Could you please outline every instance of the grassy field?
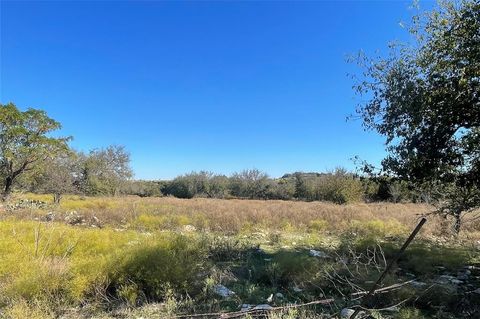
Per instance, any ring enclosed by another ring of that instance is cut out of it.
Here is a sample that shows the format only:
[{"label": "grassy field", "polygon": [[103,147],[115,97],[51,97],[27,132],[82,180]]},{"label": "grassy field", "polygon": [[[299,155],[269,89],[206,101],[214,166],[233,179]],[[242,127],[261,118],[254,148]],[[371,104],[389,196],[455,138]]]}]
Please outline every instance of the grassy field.
[{"label": "grassy field", "polygon": [[[0,318],[171,318],[188,314],[238,311],[241,306],[265,304],[274,307],[305,303],[330,297],[336,300],[328,304],[275,310],[268,315],[273,318],[335,318],[343,308],[357,306],[362,292],[369,288],[422,215],[431,212],[432,208],[426,205],[380,203],[343,205],[315,202],[197,199],[120,197],[112,198],[91,198],[67,196],[59,206],[53,206],[49,196],[25,194],[15,196],[9,204],[0,210]],[[450,229],[451,221],[432,215],[417,239],[384,282],[384,286],[399,284],[397,288],[378,295],[367,302],[367,308],[384,309],[368,311],[375,318],[479,318],[480,289],[480,224],[465,221],[464,229],[458,238],[453,238]],[[223,287],[230,295],[225,297],[220,294]]]}]

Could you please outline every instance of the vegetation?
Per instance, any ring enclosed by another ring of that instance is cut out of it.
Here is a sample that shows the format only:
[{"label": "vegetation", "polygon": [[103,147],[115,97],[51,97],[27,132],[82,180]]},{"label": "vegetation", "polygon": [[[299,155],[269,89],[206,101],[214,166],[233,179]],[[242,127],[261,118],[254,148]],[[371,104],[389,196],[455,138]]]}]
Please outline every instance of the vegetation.
[{"label": "vegetation", "polygon": [[123,146],[110,146],[103,149],[94,149],[87,155],[81,154],[82,159],[81,168],[81,174],[79,180],[80,189],[84,194],[93,195],[117,195],[125,185],[126,181],[130,179],[133,175],[130,165],[130,156]]},{"label": "vegetation", "polygon": [[[341,205],[317,202],[238,200],[119,197],[84,197],[68,195],[56,206],[37,204],[50,198],[41,194],[14,195],[12,202],[31,203],[28,207],[10,206],[1,214],[0,241],[0,310],[5,318],[23,318],[30,315],[39,318],[124,317],[146,316],[159,318],[188,313],[237,311],[240,304],[268,304],[276,306],[333,297],[336,302],[328,307],[307,307],[298,309],[294,316],[319,317],[338,313],[341,308],[355,305],[354,298],[341,298],[368,288],[368,283],[375,278],[384,267],[383,258],[391,258],[414,224],[417,213],[432,211],[431,206],[416,204],[359,204]],[[423,288],[408,285],[384,295],[371,304],[371,308],[383,308],[407,299],[394,318],[401,318],[416,315],[428,318],[455,313],[457,304],[466,298],[474,305],[476,294],[463,294],[464,285],[456,286],[449,283],[436,290],[428,287],[445,273],[456,274],[468,266],[476,266],[480,261],[480,252],[475,244],[480,238],[480,229],[476,223],[466,223],[464,233],[454,242],[446,241],[451,231],[442,218],[431,218],[420,236],[385,282],[385,286],[415,278],[427,285]],[[230,297],[223,297],[216,293],[216,287],[221,284],[236,293]],[[326,258],[311,257],[310,249],[326,253]],[[474,313],[475,307],[464,306],[465,318]],[[391,318],[388,312],[378,312],[382,318]],[[472,267],[473,274],[468,284],[476,284]],[[266,301],[273,294],[273,302]]]},{"label": "vegetation", "polygon": [[35,166],[53,157],[60,151],[66,149],[68,138],[55,138],[47,136],[51,132],[57,130],[61,127],[60,123],[48,117],[44,111],[32,109],[22,112],[12,103],[8,104],[0,104],[0,176],[2,180],[3,187],[3,191],[0,198],[2,202],[7,200],[17,179],[24,173],[35,168]]},{"label": "vegetation", "polygon": [[[420,216],[434,214],[416,239],[386,277],[381,291],[363,303],[370,318],[480,318],[480,312],[480,136],[480,1],[464,1],[455,4],[446,2],[424,16],[415,17],[411,32],[417,38],[414,46],[393,46],[390,57],[371,59],[361,56],[359,60],[365,71],[356,89],[368,99],[359,105],[358,112],[366,128],[386,136],[388,154],[379,173],[367,163],[361,175],[340,168],[324,173],[295,172],[275,179],[256,169],[249,169],[227,176],[204,171],[188,173],[169,181],[134,181],[128,151],[122,146],[113,145],[83,153],[69,148],[69,139],[52,135],[62,126],[43,111],[34,109],[21,111],[13,104],[0,105],[0,184],[2,188],[0,218],[0,318],[168,318],[203,313],[223,313],[243,310],[237,317],[251,318],[250,310],[270,310],[260,315],[270,318],[319,318],[346,317],[384,269]],[[329,298],[324,304],[314,302]]]},{"label": "vegetation", "polygon": [[339,203],[357,202],[374,199],[385,200],[392,196],[388,193],[381,196],[377,194],[372,181],[363,180],[358,176],[340,168],[330,173],[301,173],[287,174],[278,179],[271,178],[265,173],[255,169],[246,170],[233,174],[229,177],[204,171],[187,174],[178,177],[171,181],[132,181],[133,174],[130,164],[130,156],[123,146],[114,145],[92,150],[86,154],[68,148],[67,142],[69,138],[58,138],[48,137],[50,132],[60,128],[60,124],[46,115],[43,111],[31,109],[24,112],[19,111],[14,104],[1,105],[1,127],[0,136],[2,140],[0,154],[1,164],[0,173],[3,190],[2,200],[5,202],[14,188],[37,193],[52,193],[54,203],[58,204],[64,194],[102,195],[113,196],[124,194],[147,196],[155,196],[170,195],[181,198],[205,197],[210,198],[278,199],[289,200],[294,199],[310,201],[318,200]]},{"label": "vegetation", "polygon": [[367,97],[367,101],[359,105],[358,111],[366,128],[375,130],[386,137],[388,156],[382,161],[382,173],[406,181],[417,189],[427,190],[438,205],[438,212],[455,217],[455,231],[459,232],[464,214],[473,212],[480,204],[480,96],[480,1],[441,2],[437,9],[415,17],[410,31],[417,41],[412,45],[392,45],[389,57],[370,59],[362,56],[359,60],[365,71],[356,88],[359,93]]},{"label": "vegetation", "polygon": [[203,197],[212,198],[234,198],[257,199],[277,199],[290,200],[295,199],[309,201],[329,201],[342,204],[349,202],[362,202],[366,197],[365,189],[359,177],[352,174],[343,169],[337,169],[333,172],[321,174],[297,172],[293,174],[287,174],[278,179],[270,178],[267,174],[255,169],[235,173],[229,177],[208,172],[194,172],[176,178],[170,182],[165,182],[161,192],[165,195],[171,195],[181,198]]}]

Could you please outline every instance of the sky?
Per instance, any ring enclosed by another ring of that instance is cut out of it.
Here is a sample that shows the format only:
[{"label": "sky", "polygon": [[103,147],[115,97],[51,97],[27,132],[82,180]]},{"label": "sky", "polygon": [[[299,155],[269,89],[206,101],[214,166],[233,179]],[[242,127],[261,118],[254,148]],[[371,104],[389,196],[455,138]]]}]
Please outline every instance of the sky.
[{"label": "sky", "polygon": [[42,109],[64,125],[60,134],[73,136],[72,147],[83,152],[113,144],[124,145],[130,153],[135,177],[141,179],[168,179],[192,171],[207,170],[225,174],[256,167],[274,177],[296,171],[328,171],[340,166],[354,170],[352,157],[356,156],[377,164],[384,155],[384,139],[373,132],[364,132],[359,121],[345,119],[354,112],[359,99],[352,89],[353,82],[349,75],[361,71],[345,59],[361,50],[370,55],[385,52],[389,40],[409,40],[408,32],[399,24],[411,17],[410,1],[287,1],[241,2],[225,1],[171,2],[149,1],[1,1],[0,103],[14,102],[21,110],[30,107]]}]

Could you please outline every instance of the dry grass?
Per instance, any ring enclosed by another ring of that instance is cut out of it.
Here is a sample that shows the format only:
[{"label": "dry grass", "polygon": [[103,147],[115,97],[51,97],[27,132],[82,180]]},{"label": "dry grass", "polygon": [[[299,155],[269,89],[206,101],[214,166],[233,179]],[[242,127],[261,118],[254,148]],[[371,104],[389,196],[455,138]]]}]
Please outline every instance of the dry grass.
[{"label": "dry grass", "polygon": [[[109,310],[130,309],[122,316],[126,318],[137,316],[151,317],[141,305],[148,301],[158,302],[162,309],[158,314],[220,310],[234,310],[242,303],[264,303],[267,296],[280,290],[293,299],[287,301],[310,300],[316,297],[320,286],[335,294],[324,277],[325,267],[339,264],[333,259],[318,260],[309,256],[309,249],[319,249],[341,257],[346,252],[368,253],[370,248],[381,244],[386,256],[392,256],[401,240],[414,226],[421,215],[434,210],[428,205],[380,203],[340,205],[321,202],[196,199],[121,197],[90,197],[66,196],[59,206],[34,207],[0,212],[0,318],[57,318],[61,315],[67,318],[91,318],[90,311],[100,318],[119,317]],[[440,265],[453,273],[465,265],[476,264],[480,259],[475,243],[480,237],[480,224],[466,223],[460,242],[449,237],[450,222],[437,216],[430,216],[420,238],[412,245],[402,261],[401,268],[429,279]],[[224,300],[212,293],[212,286],[219,282],[238,292],[234,300]],[[50,196],[18,193],[13,201],[26,198],[50,202]],[[73,213],[84,221],[80,223],[70,223],[64,218]],[[300,296],[292,293],[293,286],[304,287]],[[167,309],[172,297],[177,308]]]},{"label": "dry grass", "polygon": [[[284,231],[289,229],[306,230],[311,229],[318,230],[315,226],[320,224],[325,232],[339,233],[377,222],[377,227],[397,227],[406,230],[413,228],[421,215],[433,212],[433,207],[424,204],[402,203],[361,203],[342,205],[323,202],[305,202],[273,200],[244,200],[232,199],[228,200],[199,198],[189,199],[181,199],[170,197],[141,198],[133,196],[123,197],[102,197],[94,198],[74,196],[66,196],[60,206],[50,208],[59,216],[74,210],[87,218],[96,217],[104,224],[116,227],[140,227],[160,229],[169,229],[188,224],[194,225],[198,230],[218,231],[228,233],[235,233],[257,229],[280,230]],[[437,216],[430,216],[421,234],[425,236],[442,236],[451,234],[451,221]],[[480,223],[465,222],[463,235],[471,239],[480,238]],[[47,195],[21,195],[31,199],[50,200]],[[25,211],[16,215],[31,218],[35,212]]]}]

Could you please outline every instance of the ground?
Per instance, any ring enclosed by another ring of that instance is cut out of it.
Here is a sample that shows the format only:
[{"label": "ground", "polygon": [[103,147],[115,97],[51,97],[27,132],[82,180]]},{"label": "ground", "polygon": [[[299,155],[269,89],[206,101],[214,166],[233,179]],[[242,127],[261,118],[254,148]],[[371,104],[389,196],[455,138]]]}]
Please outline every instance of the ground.
[{"label": "ground", "polygon": [[[17,193],[9,204],[0,209],[0,318],[171,318],[191,314],[236,312],[247,309],[276,307],[267,314],[272,318],[335,318],[355,307],[415,226],[420,216],[433,211],[430,206],[421,204],[363,203],[344,205],[316,202],[198,199],[119,197],[114,198],[66,196],[59,206],[52,205],[50,196]],[[473,220],[465,223],[462,233],[456,239],[451,233],[451,221],[429,215],[427,224],[382,284],[386,289],[364,303],[365,313],[377,318],[480,318],[480,225]],[[256,316],[260,311],[253,311],[248,315]]]}]

